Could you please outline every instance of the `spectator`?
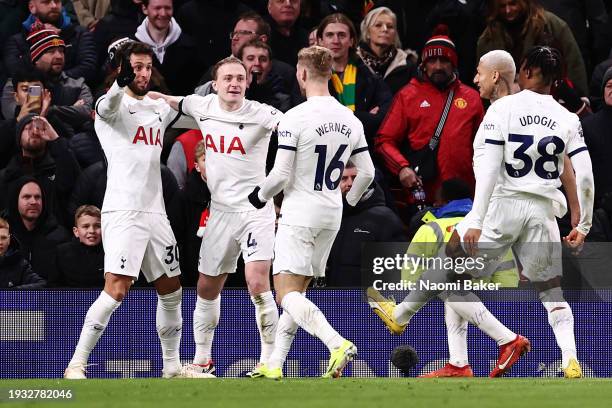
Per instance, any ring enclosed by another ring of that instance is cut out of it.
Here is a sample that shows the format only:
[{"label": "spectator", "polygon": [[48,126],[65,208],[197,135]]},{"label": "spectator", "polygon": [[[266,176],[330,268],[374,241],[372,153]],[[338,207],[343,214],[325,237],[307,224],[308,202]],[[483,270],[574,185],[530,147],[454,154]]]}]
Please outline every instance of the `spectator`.
[{"label": "spectator", "polygon": [[558,17],[544,9],[533,0],[493,0],[487,18],[487,27],[478,40],[477,49],[478,59],[487,52],[496,49],[504,49],[512,55],[517,66],[519,65],[527,51],[534,45],[544,45],[559,49],[564,57],[568,77],[573,83],[580,97],[586,96],[588,92],[585,66],[577,44],[568,25]]},{"label": "spectator", "polygon": [[[452,178],[459,178],[474,186],[474,175],[472,169],[473,139],[484,114],[483,108],[478,92],[462,83],[455,73],[458,61],[453,42],[445,35],[434,35],[425,45],[421,57],[420,76],[414,79],[395,96],[393,103],[379,131],[376,141],[376,150],[381,156],[388,170],[394,177],[398,177],[401,187],[405,189],[413,189],[423,182],[428,204],[433,203],[435,194],[442,181]],[[439,135],[437,146],[432,151],[430,144],[445,110],[446,104],[448,115]],[[421,179],[414,169],[418,167],[425,179]]]},{"label": "spectator", "polygon": [[363,124],[366,137],[369,145],[373,145],[372,141],[386,113],[392,98],[391,92],[383,80],[376,77],[354,52],[357,40],[356,31],[352,23],[346,16],[337,13],[328,16],[323,19],[317,30],[317,38],[320,45],[331,50],[333,59],[332,67],[333,71],[329,85],[331,94],[343,104],[353,111]]},{"label": "spectator", "polygon": [[68,232],[60,225],[52,214],[47,209],[45,192],[40,183],[34,177],[26,176],[19,179],[13,184],[9,194],[8,220],[13,231],[12,236],[17,239],[21,246],[20,251],[24,258],[29,259],[33,272],[46,280],[55,273],[53,269],[55,265],[50,260],[54,259],[58,245],[69,240]]},{"label": "spectator", "polygon": [[53,287],[104,288],[104,252],[101,240],[101,216],[100,209],[91,205],[83,205],[78,208],[75,214],[73,231],[74,237],[71,241],[60,244],[57,248],[55,263],[54,274],[49,276],[48,286]]},{"label": "spectator", "polygon": [[406,52],[401,49],[401,44],[397,30],[397,19],[395,14],[389,9],[385,7],[378,7],[369,12],[361,23],[361,40],[356,52],[368,68],[376,75],[384,80],[394,95],[418,73],[416,67]]},{"label": "spectator", "polygon": [[73,5],[80,25],[92,31],[100,20],[109,12],[111,4],[111,0],[72,0]]},{"label": "spectator", "polygon": [[608,68],[612,67],[612,48],[609,55],[607,59],[603,61],[594,68],[589,88],[589,98],[591,102],[592,107],[595,112],[601,109],[605,105],[601,96],[601,86],[603,79],[604,74]]},{"label": "spectator", "polygon": [[60,0],[29,0],[29,10],[31,14],[23,23],[23,31],[10,37],[4,46],[4,65],[11,77],[18,70],[22,62],[30,60],[30,45],[26,39],[32,31],[37,31],[43,29],[54,31],[68,45],[65,58],[65,72],[68,77],[76,79],[83,77],[86,81],[94,80],[97,72],[95,47],[92,34],[82,27],[72,22],[62,9],[62,4]]},{"label": "spectator", "polygon": [[[326,280],[327,286],[342,287],[359,287],[361,283],[361,252],[362,244],[373,242],[404,242],[407,238],[405,230],[401,221],[391,209],[385,206],[385,198],[381,187],[374,183],[364,194],[358,204],[353,208],[344,201],[344,206],[341,225],[331,250],[328,262],[329,272]],[[357,170],[352,163],[348,162],[343,172],[339,187],[344,197],[350,189],[357,174]]]},{"label": "spectator", "polygon": [[68,146],[67,140],[59,137],[54,129],[44,117],[29,114],[16,125],[17,146],[20,150],[11,160],[7,166],[0,174],[0,204],[4,204],[1,208],[8,208],[11,203],[2,202],[7,198],[12,185],[17,184],[22,176],[29,175],[35,177],[41,185],[47,198],[45,210],[51,214],[55,214],[58,219],[63,220],[66,203],[80,170],[79,166]]},{"label": "spectator", "polygon": [[198,279],[198,264],[201,242],[209,213],[208,209],[210,202],[211,196],[206,183],[205,154],[205,146],[204,141],[199,141],[195,147],[193,169],[188,175],[185,188],[174,196],[169,207],[168,214],[174,234],[178,242],[180,254],[181,279],[183,286],[195,286]]},{"label": "spectator", "polygon": [[43,288],[46,284],[45,280],[32,271],[30,263],[24,258],[19,249],[19,244],[15,239],[11,239],[9,223],[4,219],[0,217],[0,288],[23,289],[30,289]]},{"label": "spectator", "polygon": [[239,15],[251,9],[238,0],[190,0],[179,8],[176,14],[176,19],[184,31],[193,37],[197,46],[197,54],[200,60],[199,65],[205,67],[210,67],[229,54],[230,50],[227,41],[228,29],[237,19]]},{"label": "spectator", "polygon": [[610,134],[610,129],[612,129],[612,67],[605,72],[602,83],[601,92],[603,95],[604,106],[601,110],[583,120],[583,129],[585,142],[589,150],[591,156],[595,186],[595,208],[606,207],[612,210],[612,169],[610,159],[612,152],[612,138]]},{"label": "spectator", "polygon": [[142,0],[142,9],[146,18],[137,29],[135,35],[136,39],[151,46],[155,56],[153,64],[163,76],[170,91],[176,95],[184,95],[191,94],[197,83],[203,69],[198,62],[196,45],[190,36],[182,32],[181,28],[173,16],[174,12],[172,0]]},{"label": "spectator", "polygon": [[265,17],[271,27],[271,32],[270,45],[274,52],[275,58],[279,59],[293,66],[297,64],[297,55],[300,49],[308,45],[308,32],[295,23],[300,15],[300,0],[268,0],[268,15]]},{"label": "spectator", "polygon": [[290,90],[284,88],[282,79],[278,76],[272,73],[272,52],[269,45],[259,40],[256,40],[245,43],[239,51],[237,56],[245,65],[247,69],[247,78],[248,88],[246,94],[246,98],[273,106],[284,113],[292,107]]}]

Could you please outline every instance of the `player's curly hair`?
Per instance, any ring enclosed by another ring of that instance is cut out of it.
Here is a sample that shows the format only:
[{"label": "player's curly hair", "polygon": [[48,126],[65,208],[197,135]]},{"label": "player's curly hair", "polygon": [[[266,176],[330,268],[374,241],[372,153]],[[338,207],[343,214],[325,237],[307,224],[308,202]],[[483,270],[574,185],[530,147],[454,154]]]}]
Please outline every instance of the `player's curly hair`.
[{"label": "player's curly hair", "polygon": [[555,48],[544,46],[534,46],[527,51],[521,63],[521,69],[540,68],[542,79],[545,85],[550,85],[564,77],[564,68],[563,59],[560,51]]},{"label": "player's curly hair", "polygon": [[298,54],[298,64],[303,64],[310,74],[323,78],[328,79],[331,77],[332,67],[332,62],[333,58],[331,53],[327,48],[314,45],[309,47],[301,49]]}]

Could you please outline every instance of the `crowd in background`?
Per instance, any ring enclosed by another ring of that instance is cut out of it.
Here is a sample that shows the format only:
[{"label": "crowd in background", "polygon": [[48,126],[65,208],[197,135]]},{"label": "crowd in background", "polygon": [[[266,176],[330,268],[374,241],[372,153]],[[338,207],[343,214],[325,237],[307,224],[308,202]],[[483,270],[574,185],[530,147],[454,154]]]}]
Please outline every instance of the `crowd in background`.
[{"label": "crowd in background", "polygon": [[[304,101],[294,76],[298,50],[314,43],[330,49],[333,57],[333,74],[329,84],[331,94],[361,119],[377,171],[376,181],[355,208],[345,206],[342,225],[328,261],[327,286],[360,286],[361,243],[409,241],[424,208],[471,198],[473,193],[472,142],[488,103],[481,99],[473,81],[480,56],[498,48],[510,52],[518,69],[527,50],[535,44],[556,47],[564,57],[565,77],[554,85],[553,97],[581,118],[585,140],[592,158],[596,192],[593,228],[588,241],[612,242],[612,72],[612,0],[423,0],[411,1],[311,0],[0,0],[1,87],[0,161],[0,288],[103,287],[104,271],[100,216],[106,184],[106,161],[93,127],[95,102],[113,82],[118,70],[116,55],[127,38],[151,45],[155,55],[151,89],[174,95],[211,94],[211,66],[231,54],[242,60],[247,68],[247,98],[271,105],[284,112]],[[204,167],[205,148],[200,130],[167,129],[163,143],[161,176],[166,209],[180,247],[183,286],[192,286],[196,283],[199,246],[210,200]],[[432,173],[414,168],[415,154],[431,141],[447,101],[450,111],[442,130]],[[567,267],[566,287],[586,287],[578,261]],[[344,171],[340,188],[346,194],[357,171],[349,165]],[[571,229],[572,216],[559,220],[562,235]],[[228,286],[244,286],[243,274],[233,274]],[[271,168],[276,147],[273,139],[266,167]],[[48,132],[41,132],[39,115]]]}]

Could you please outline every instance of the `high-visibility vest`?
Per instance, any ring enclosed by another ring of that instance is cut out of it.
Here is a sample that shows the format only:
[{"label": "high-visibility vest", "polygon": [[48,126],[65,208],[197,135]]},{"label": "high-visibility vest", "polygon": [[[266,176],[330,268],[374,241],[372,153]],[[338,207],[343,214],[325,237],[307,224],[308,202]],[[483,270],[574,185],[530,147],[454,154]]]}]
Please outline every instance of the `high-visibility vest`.
[{"label": "high-visibility vest", "polygon": [[[426,223],[420,227],[408,247],[407,254],[412,258],[432,259],[436,257],[441,248],[444,243],[448,243],[456,226],[464,217],[437,218],[429,212],[424,215],[423,219]],[[518,287],[519,275],[515,260],[511,249],[508,252],[499,262],[490,277],[472,279],[477,282],[479,281],[495,283],[499,283],[501,287]],[[401,276],[402,280],[411,281],[417,281],[424,270],[421,266],[414,268],[415,263],[407,263],[401,272]]]}]

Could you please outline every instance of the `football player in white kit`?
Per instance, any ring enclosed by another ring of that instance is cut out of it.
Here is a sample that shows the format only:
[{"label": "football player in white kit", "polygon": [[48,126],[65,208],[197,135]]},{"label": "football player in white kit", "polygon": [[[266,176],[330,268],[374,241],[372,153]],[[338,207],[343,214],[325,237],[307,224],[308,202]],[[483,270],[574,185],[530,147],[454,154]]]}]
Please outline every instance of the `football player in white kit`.
[{"label": "football player in white kit", "polygon": [[[490,107],[485,116],[482,127],[485,147],[477,164],[476,191],[473,210],[458,226],[445,252],[450,256],[485,256],[492,260],[512,247],[523,266],[523,274],[533,282],[548,313],[548,319],[562,353],[562,367],[566,378],[579,378],[583,374],[577,360],[571,308],[564,298],[560,285],[561,268],[559,234],[555,216],[562,216],[566,211],[566,199],[559,190],[559,176],[563,171],[563,154],[568,155],[575,170],[580,214],[578,225],[563,239],[570,247],[580,248],[591,226],[594,188],[590,157],[583,140],[579,119],[556,102],[550,94],[551,85],[562,76],[562,60],[558,51],[548,47],[537,46],[529,50],[522,63],[518,78],[522,92],[502,98]],[[406,326],[413,315],[437,293],[433,291],[412,291],[400,305],[379,304],[380,308],[386,310],[385,323]],[[519,336],[515,341],[502,346],[498,362],[490,376],[495,376],[508,370],[530,346]],[[430,269],[422,277],[434,282],[445,282],[454,275],[453,271]]]},{"label": "football player in white kit", "polygon": [[197,375],[184,374],[179,359],[179,348],[182,329],[181,303],[182,293],[177,244],[166,215],[162,193],[160,162],[164,130],[178,116],[168,104],[147,98],[151,74],[153,52],[147,44],[131,42],[123,46],[123,57],[118,77],[107,93],[96,102],[95,128],[108,161],[107,184],[102,210],[102,229],[105,254],[105,285],[103,291],[88,311],[75,352],[64,374],[67,379],[84,379],[88,358],[106,327],[112,314],[120,305],[130,287],[142,271],[148,282],[153,282],[158,294],[156,325],[163,353],[163,377],[213,377],[209,375]]},{"label": "football player in white kit", "polygon": [[244,98],[247,82],[246,68],[240,60],[234,57],[228,57],[218,62],[212,70],[214,90],[218,93],[205,96],[191,95],[183,98],[158,94],[153,97],[165,98],[173,108],[193,118],[203,133],[206,147],[206,170],[208,187],[211,193],[210,215],[204,234],[200,254],[197,298],[193,322],[196,351],[192,364],[186,366],[188,371],[213,373],[214,367],[211,352],[214,333],[220,317],[220,295],[228,274],[235,272],[238,258],[242,252],[245,265],[245,276],[249,292],[256,311],[256,320],[260,335],[261,345],[260,364],[265,363],[273,349],[278,316],[278,311],[271,291],[269,274],[273,252],[275,223],[275,212],[272,202],[260,209],[255,209],[243,199],[265,179],[265,167],[270,137],[282,116],[281,112],[270,106]]},{"label": "football player in white kit", "polygon": [[341,222],[342,210],[342,197],[339,185],[346,162],[351,159],[358,171],[353,187],[346,197],[347,202],[354,206],[373,180],[374,168],[369,154],[362,124],[349,109],[345,107],[329,94],[328,83],[331,76],[332,57],[330,51],[323,47],[313,46],[301,50],[298,55],[297,74],[298,83],[307,101],[287,112],[279,125],[279,147],[274,167],[264,182],[249,195],[249,201],[258,208],[269,204],[271,198],[284,189],[284,195],[275,244],[275,256],[273,270],[277,303],[284,308],[279,323],[274,351],[267,364],[257,368],[253,376],[273,378],[282,378],[282,366],[298,326],[322,340],[329,349],[331,356],[323,378],[340,377],[343,368],[356,356],[357,350],[353,343],[343,338],[327,321],[317,306],[304,296],[311,278],[324,276],[326,262]]}]

